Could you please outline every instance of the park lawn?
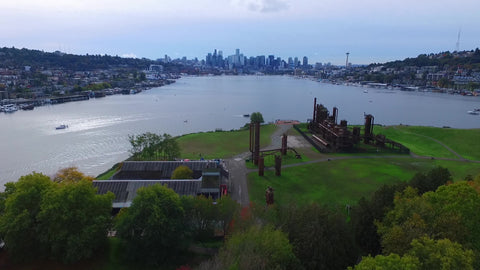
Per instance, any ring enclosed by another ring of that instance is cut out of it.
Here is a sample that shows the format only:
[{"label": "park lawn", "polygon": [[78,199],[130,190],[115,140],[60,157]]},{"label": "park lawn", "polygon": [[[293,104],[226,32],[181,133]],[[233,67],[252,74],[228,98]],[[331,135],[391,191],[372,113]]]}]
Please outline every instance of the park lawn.
[{"label": "park lawn", "polygon": [[[245,130],[226,131],[214,132],[205,132],[183,135],[177,139],[181,149],[181,157],[191,159],[200,159],[201,157],[208,159],[229,158],[241,153],[249,151],[249,129]],[[261,132],[260,145],[269,145],[271,141],[271,136],[276,129],[276,125],[261,125]]]},{"label": "park lawn", "polygon": [[382,133],[391,139],[399,142],[410,148],[415,154],[429,156],[449,158],[458,158],[438,143],[430,139],[422,136],[427,136],[442,142],[466,159],[475,160],[480,160],[480,143],[478,143],[480,136],[480,129],[458,129],[416,126],[389,126],[383,127],[375,126],[374,133]]},{"label": "park lawn", "polygon": [[368,197],[383,184],[392,184],[411,179],[416,172],[426,172],[436,166],[442,166],[449,169],[455,180],[460,180],[469,174],[473,176],[480,174],[480,164],[457,161],[447,161],[406,158],[380,158],[335,160],[288,168],[282,168],[282,174],[279,178],[274,175],[274,171],[266,171],[264,177],[259,177],[257,171],[248,175],[249,192],[250,200],[259,204],[265,204],[265,191],[268,186],[272,186],[275,190],[275,202],[282,204],[293,202],[300,204],[316,203],[330,205],[337,205],[354,204],[363,196]]}]

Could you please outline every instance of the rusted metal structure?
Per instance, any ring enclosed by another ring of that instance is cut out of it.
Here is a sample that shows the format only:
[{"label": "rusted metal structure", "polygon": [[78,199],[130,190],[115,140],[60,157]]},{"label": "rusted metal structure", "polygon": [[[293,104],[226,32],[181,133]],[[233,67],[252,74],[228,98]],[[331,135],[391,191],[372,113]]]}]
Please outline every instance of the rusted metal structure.
[{"label": "rusted metal structure", "polygon": [[287,153],[287,148],[288,150],[287,143],[287,136],[288,135],[284,134],[282,136],[282,142],[281,153],[284,157]]},{"label": "rusted metal structure", "polygon": [[260,124],[259,122],[255,122],[250,124],[250,152],[252,153],[252,157],[254,164],[254,165],[258,165],[258,161],[260,152]]},{"label": "rusted metal structure", "polygon": [[[325,149],[336,151],[344,151],[352,149],[355,144],[359,143],[362,139],[360,127],[355,127],[351,130],[348,129],[346,120],[341,120],[339,124],[337,124],[338,116],[338,109],[334,107],[331,115],[326,107],[321,104],[317,104],[317,100],[315,97],[314,102],[313,120],[309,124],[309,128],[312,134],[311,136],[315,144],[319,145]],[[409,149],[401,144],[392,140],[387,139],[384,135],[375,135],[373,131],[374,123],[374,117],[370,114],[365,114],[365,119],[363,141],[366,144],[374,144],[380,147],[388,147],[394,150],[404,153],[409,153]]]},{"label": "rusted metal structure", "polygon": [[258,175],[260,176],[264,176],[264,172],[265,168],[264,163],[264,157],[259,157],[258,164],[258,170],[259,168]]},{"label": "rusted metal structure", "polygon": [[277,176],[281,176],[281,166],[282,160],[281,156],[277,155],[275,155],[275,175]]},{"label": "rusted metal structure", "polygon": [[268,186],[268,189],[267,187],[265,195],[266,201],[267,206],[274,204],[274,189],[270,186]]},{"label": "rusted metal structure", "polygon": [[346,120],[341,120],[339,125],[337,124],[338,118],[338,108],[334,107],[332,115],[330,115],[328,109],[321,104],[317,104],[315,97],[314,104],[314,117],[309,127],[313,134],[313,139],[325,147],[338,151],[347,150],[353,147],[353,145],[359,141],[359,137],[357,133],[355,134],[348,129]]},{"label": "rusted metal structure", "polygon": [[365,115],[364,134],[364,143],[368,144],[372,141],[374,140],[373,130],[374,124],[374,117],[370,114],[366,114],[368,115]]}]

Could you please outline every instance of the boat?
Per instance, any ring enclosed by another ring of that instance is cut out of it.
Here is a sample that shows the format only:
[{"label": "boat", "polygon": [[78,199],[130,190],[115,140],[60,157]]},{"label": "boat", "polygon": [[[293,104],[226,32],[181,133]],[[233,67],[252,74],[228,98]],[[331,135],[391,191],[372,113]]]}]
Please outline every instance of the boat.
[{"label": "boat", "polygon": [[250,114],[243,114],[243,117],[250,117]]},{"label": "boat", "polygon": [[21,106],[21,109],[24,110],[33,110],[34,108],[34,104],[25,104]]},{"label": "boat", "polygon": [[68,125],[62,124],[58,126],[54,129],[59,130],[68,128]]},{"label": "boat", "polygon": [[468,114],[475,115],[479,115],[480,112],[475,110],[471,111],[467,111]]},{"label": "boat", "polygon": [[368,90],[366,89],[362,91],[364,92],[362,93],[368,93]]}]

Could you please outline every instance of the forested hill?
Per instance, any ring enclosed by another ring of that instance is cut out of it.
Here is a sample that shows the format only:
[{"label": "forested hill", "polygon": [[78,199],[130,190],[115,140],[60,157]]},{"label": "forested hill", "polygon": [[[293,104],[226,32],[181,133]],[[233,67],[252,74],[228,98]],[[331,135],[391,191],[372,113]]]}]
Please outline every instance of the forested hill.
[{"label": "forested hill", "polygon": [[426,66],[437,66],[440,68],[448,69],[449,68],[456,68],[460,66],[469,69],[480,69],[480,51],[477,47],[477,49],[469,51],[453,52],[445,52],[434,54],[422,54],[414,58],[407,58],[403,60],[400,60],[389,62],[382,64],[372,64],[369,66],[378,66],[382,65],[386,68],[401,68],[411,66],[419,67]]},{"label": "forested hill", "polygon": [[[34,69],[43,67],[44,68],[62,68],[70,70],[81,71],[96,69],[107,69],[121,66],[138,69],[144,69],[151,64],[160,64],[159,62],[144,58],[123,58],[118,56],[98,55],[81,55],[67,54],[60,52],[46,52],[37,50],[10,48],[3,47],[5,48],[0,48],[0,68],[21,69],[25,66],[30,66]],[[160,63],[164,65],[170,66],[171,64]]]}]

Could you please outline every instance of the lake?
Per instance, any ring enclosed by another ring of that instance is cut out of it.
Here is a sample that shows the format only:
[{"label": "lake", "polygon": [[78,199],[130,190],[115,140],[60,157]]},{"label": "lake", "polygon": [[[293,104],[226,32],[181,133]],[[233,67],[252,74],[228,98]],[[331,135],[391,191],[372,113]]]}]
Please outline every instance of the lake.
[{"label": "lake", "polygon": [[[88,175],[95,176],[128,157],[130,147],[127,136],[146,132],[165,133],[176,135],[219,129],[227,130],[240,128],[250,120],[242,115],[258,111],[263,114],[265,121],[272,122],[277,119],[288,119],[304,121],[312,117],[314,97],[331,111],[335,105],[339,110],[338,120],[347,119],[349,124],[363,124],[365,113],[374,115],[376,124],[392,125],[401,124],[459,128],[480,128],[480,115],[470,115],[466,112],[480,107],[480,98],[427,92],[408,92],[368,88],[368,93],[364,93],[365,88],[321,83],[305,79],[298,79],[286,76],[221,76],[217,77],[185,77],[170,85],[153,89],[134,95],[118,95],[84,101],[37,107],[32,111],[20,111],[10,114],[0,113],[0,191],[6,182],[15,181],[21,176],[35,171],[50,175],[65,167],[75,166]],[[62,123],[69,127],[60,131],[54,128]]]}]

